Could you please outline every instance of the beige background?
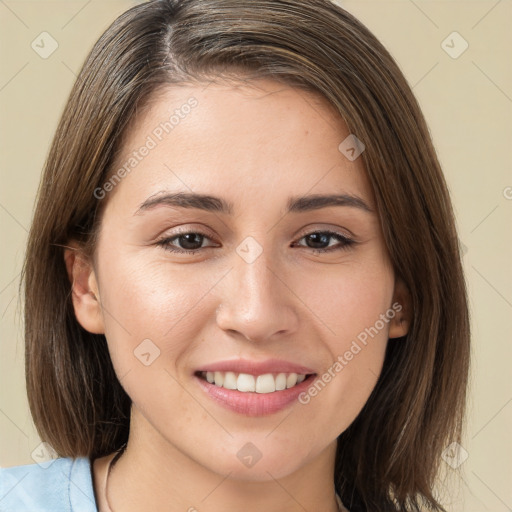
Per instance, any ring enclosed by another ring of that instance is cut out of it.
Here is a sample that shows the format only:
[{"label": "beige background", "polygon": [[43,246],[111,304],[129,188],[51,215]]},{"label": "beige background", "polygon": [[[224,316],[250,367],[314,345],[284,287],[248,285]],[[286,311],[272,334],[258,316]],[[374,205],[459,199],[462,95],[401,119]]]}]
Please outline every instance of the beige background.
[{"label": "beige background", "polygon": [[[512,172],[512,80],[511,37],[512,2],[508,0],[437,1],[409,0],[386,1],[353,0],[340,3],[368,26],[394,55],[413,88],[424,110],[447,177],[457,215],[472,309],[473,347],[472,385],[469,418],[464,448],[468,457],[460,466],[462,478],[443,460],[442,467],[450,478],[442,487],[448,511],[512,511],[512,445],[509,434],[512,430],[511,338],[512,322]],[[28,228],[41,169],[59,116],[76,75],[90,47],[116,16],[136,2],[132,1],[46,1],[0,0],[0,115],[0,228],[1,232],[0,299],[0,366],[1,384],[0,407],[0,466],[34,463],[33,454],[40,442],[33,428],[25,396],[21,310],[18,291],[20,272]],[[45,30],[59,43],[54,53],[44,60],[30,45]],[[465,40],[470,45],[457,59],[450,55],[463,49]]]}]

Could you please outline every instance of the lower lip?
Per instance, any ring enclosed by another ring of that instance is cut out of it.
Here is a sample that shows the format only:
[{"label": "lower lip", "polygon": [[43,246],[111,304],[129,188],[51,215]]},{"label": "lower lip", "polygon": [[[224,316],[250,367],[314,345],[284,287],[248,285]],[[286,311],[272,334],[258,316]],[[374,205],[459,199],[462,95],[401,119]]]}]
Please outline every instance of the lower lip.
[{"label": "lower lip", "polygon": [[249,416],[262,416],[272,414],[284,409],[297,399],[301,392],[305,391],[312,383],[316,375],[310,375],[302,382],[294,387],[283,390],[270,393],[242,392],[219,387],[195,375],[195,377],[201,387],[210,397],[221,405],[237,413]]}]

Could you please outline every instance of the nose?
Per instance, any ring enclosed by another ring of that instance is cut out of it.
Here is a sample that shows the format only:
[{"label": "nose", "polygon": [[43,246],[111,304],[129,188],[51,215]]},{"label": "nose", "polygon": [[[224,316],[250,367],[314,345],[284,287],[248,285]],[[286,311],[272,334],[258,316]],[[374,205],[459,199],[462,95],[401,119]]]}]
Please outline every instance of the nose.
[{"label": "nose", "polygon": [[217,309],[217,326],[233,335],[238,335],[251,341],[258,342],[272,339],[278,336],[287,336],[296,331],[298,324],[298,318],[296,308],[298,300],[287,282],[286,275],[279,266],[272,262],[270,251],[263,251],[255,261],[249,263],[235,253],[233,268],[222,282],[221,296],[222,300],[220,305]]}]

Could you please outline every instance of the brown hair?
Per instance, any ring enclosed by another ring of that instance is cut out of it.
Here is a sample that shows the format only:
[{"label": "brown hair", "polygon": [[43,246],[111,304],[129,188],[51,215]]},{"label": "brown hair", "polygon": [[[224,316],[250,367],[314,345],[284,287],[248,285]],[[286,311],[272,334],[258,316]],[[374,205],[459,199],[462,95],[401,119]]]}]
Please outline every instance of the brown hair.
[{"label": "brown hair", "polygon": [[93,191],[105,183],[129,123],[158,89],[175,84],[210,80],[219,75],[237,79],[270,78],[324,96],[367,148],[361,156],[374,191],[386,245],[397,276],[404,280],[411,297],[411,324],[407,337],[389,341],[382,374],[358,418],[339,436],[334,479],[337,490],[350,511],[443,509],[432,494],[444,447],[461,439],[464,422],[470,350],[467,297],[452,209],[446,186],[424,118],[408,84],[390,54],[362,24],[337,5],[324,0],[157,0],[135,6],[116,19],[94,46],[79,75],[62,116],[45,165],[29,239],[24,270],[26,345],[26,376],[30,408],[40,436],[62,456],[103,456],[119,448],[128,437],[130,401],[115,375],[104,336],[87,333],[76,321],[70,295],[70,285],[64,264],[63,247],[74,239],[93,250],[102,202],[97,200]]}]

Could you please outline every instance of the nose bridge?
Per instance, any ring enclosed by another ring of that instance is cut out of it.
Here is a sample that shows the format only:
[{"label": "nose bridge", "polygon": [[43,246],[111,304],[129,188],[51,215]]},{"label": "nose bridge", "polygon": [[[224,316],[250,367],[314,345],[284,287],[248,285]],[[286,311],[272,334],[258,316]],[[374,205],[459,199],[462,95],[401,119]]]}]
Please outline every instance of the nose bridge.
[{"label": "nose bridge", "polygon": [[[244,249],[243,243],[237,250],[238,261],[235,260],[234,276],[236,280],[237,286],[246,299],[246,304],[258,308],[268,304],[267,300],[271,298],[271,290],[276,288],[276,281],[275,270],[272,269],[272,254],[270,250],[261,248],[261,254],[255,254],[256,248],[249,246],[248,259],[239,255]],[[278,265],[273,264],[274,268]]]},{"label": "nose bridge", "polygon": [[296,327],[296,319],[290,293],[287,293],[283,277],[279,276],[279,264],[274,260],[273,252],[269,249],[262,246],[249,236],[237,248],[233,258],[233,267],[225,284],[222,296],[222,307],[217,318],[218,325],[225,330],[237,331],[247,338],[254,341],[266,339],[276,333],[290,331]]}]

